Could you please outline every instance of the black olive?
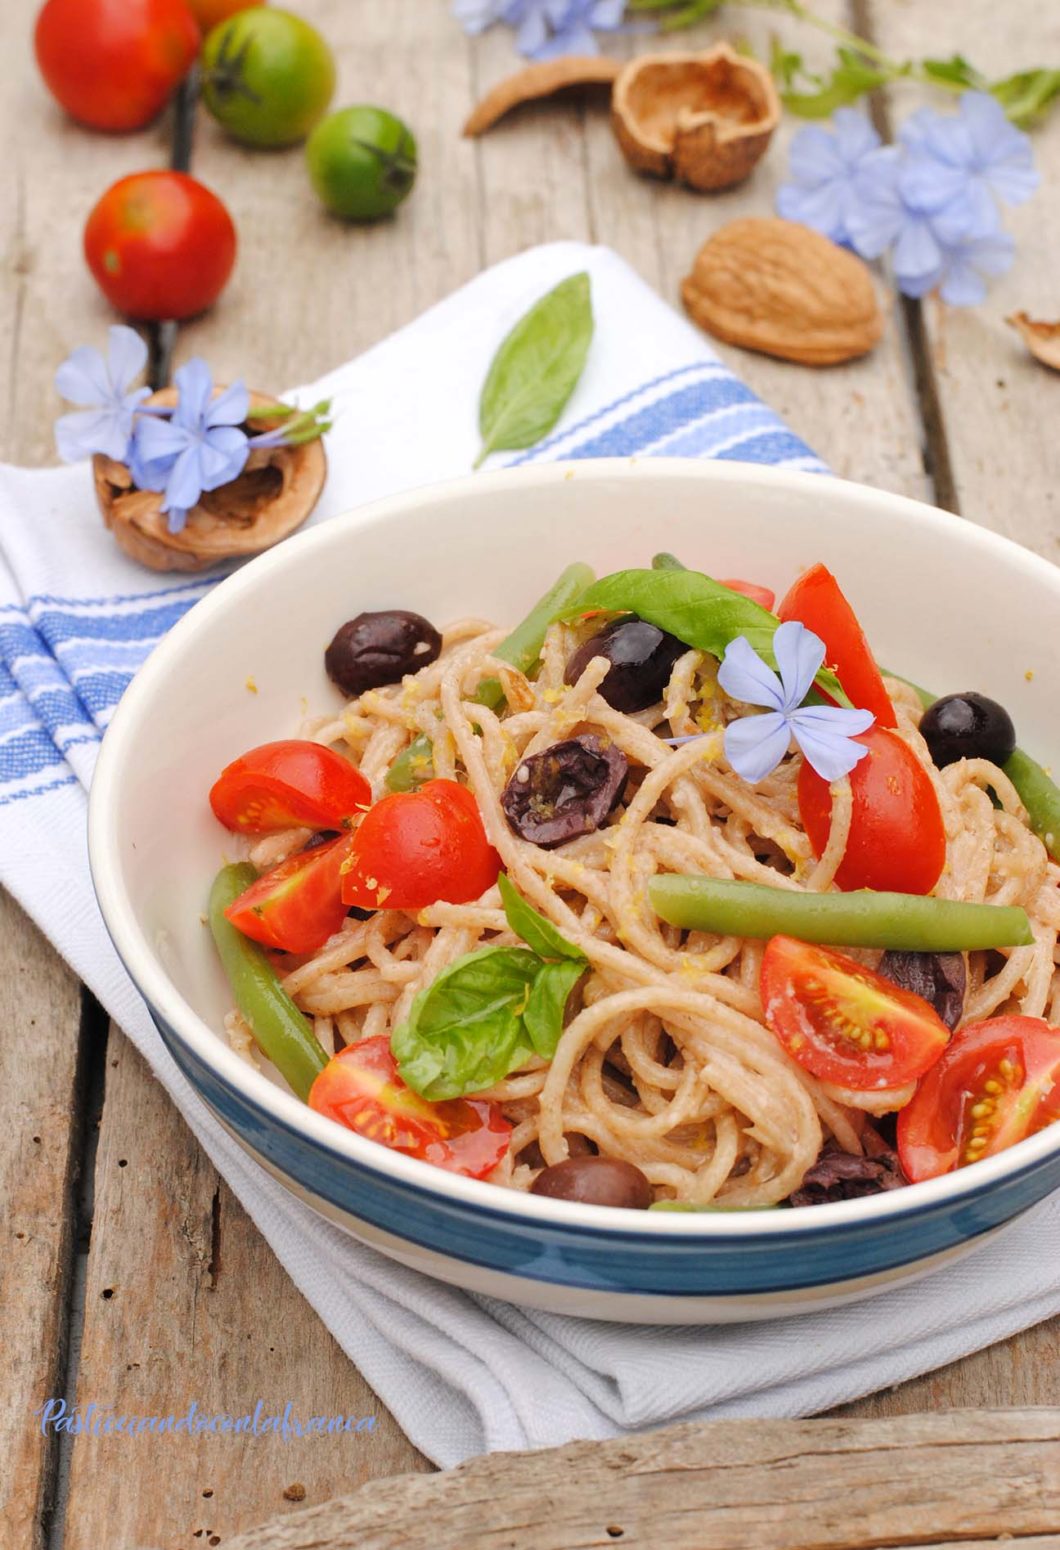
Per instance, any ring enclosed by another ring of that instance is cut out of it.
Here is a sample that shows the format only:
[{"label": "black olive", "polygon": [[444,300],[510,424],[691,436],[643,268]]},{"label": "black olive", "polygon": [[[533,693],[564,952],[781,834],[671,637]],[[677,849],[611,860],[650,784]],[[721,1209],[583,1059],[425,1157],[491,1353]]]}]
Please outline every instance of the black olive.
[{"label": "black olive", "polygon": [[621,798],[628,772],[628,761],[618,748],[589,733],[556,744],[521,761],[501,794],[501,806],[512,829],[522,838],[546,849],[599,829]]},{"label": "black olive", "polygon": [[1012,719],[1002,705],[978,692],[949,695],[935,701],[924,713],[920,726],[935,765],[943,768],[963,758],[983,759],[996,764],[1004,764],[1016,747],[1016,734]]},{"label": "black olive", "polygon": [[874,1156],[857,1156],[846,1153],[830,1143],[807,1172],[800,1186],[788,1199],[791,1207],[803,1207],[851,1199],[856,1199],[902,1187],[908,1182],[893,1151],[881,1146]]},{"label": "black olive", "polygon": [[574,685],[594,657],[605,657],[613,664],[597,690],[607,704],[621,713],[632,714],[648,708],[660,700],[670,677],[674,664],[689,648],[675,637],[634,615],[626,615],[610,623],[578,648],[569,660],[565,673],[565,683]]},{"label": "black olive", "polygon": [[956,1029],[962,1017],[967,981],[966,965],[962,954],[907,951],[887,951],[878,965],[878,972],[899,987],[915,994],[928,1002],[951,1031]]},{"label": "black olive", "polygon": [[648,1179],[638,1167],[624,1160],[602,1156],[586,1155],[573,1157],[544,1169],[532,1183],[531,1192],[539,1195],[590,1204],[646,1210],[652,1204],[652,1190]]},{"label": "black olive", "polygon": [[325,651],[325,668],[329,677],[348,695],[357,696],[370,689],[398,682],[405,674],[413,673],[435,661],[441,652],[442,637],[430,622],[418,614],[401,609],[361,614],[341,626]]}]

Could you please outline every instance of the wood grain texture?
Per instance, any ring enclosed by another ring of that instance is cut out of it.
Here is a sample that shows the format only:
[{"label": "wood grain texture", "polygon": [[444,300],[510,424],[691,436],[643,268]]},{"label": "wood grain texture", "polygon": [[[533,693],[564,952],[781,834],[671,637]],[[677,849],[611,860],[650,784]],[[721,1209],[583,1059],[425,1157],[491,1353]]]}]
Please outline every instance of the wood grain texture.
[{"label": "wood grain texture", "polygon": [[995,1544],[999,1536],[1056,1544],[1060,1528],[1060,1409],[996,1412],[978,1411],[884,1421],[740,1421],[675,1427],[605,1443],[580,1442],[527,1454],[496,1454],[476,1459],[441,1475],[374,1482],[353,1496],[236,1537],[227,1550],[456,1550],[578,1550],[615,1545],[646,1550],[877,1550],[888,1545]]},{"label": "wood grain texture", "polygon": [[84,1413],[91,1402],[118,1415],[182,1415],[194,1399],[201,1415],[252,1415],[259,1398],[265,1415],[281,1414],[289,1400],[296,1415],[376,1417],[372,1430],[308,1438],[210,1434],[171,1437],[77,1436],[72,1448],[64,1550],[100,1550],[149,1543],[158,1550],[203,1550],[246,1525],[285,1508],[285,1489],[304,1502],[319,1502],[372,1476],[426,1467],[351,1363],[291,1285],[285,1273],[214,1170],[134,1048],[115,1030],[107,1054],[107,1090],[97,1158],[95,1212],[87,1275],[85,1324],[76,1397]]}]

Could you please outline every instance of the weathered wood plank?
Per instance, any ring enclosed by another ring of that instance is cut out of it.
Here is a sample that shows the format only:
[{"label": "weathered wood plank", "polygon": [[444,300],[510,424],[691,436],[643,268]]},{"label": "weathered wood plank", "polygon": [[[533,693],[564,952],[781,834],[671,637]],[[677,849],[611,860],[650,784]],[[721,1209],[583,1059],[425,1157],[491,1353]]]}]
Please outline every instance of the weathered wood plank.
[{"label": "weathered wood plank", "polygon": [[673,1550],[862,1550],[959,1542],[981,1546],[1002,1537],[1054,1545],[1060,1528],[1060,1410],[958,1412],[893,1421],[739,1421],[675,1427],[606,1443],[577,1442],[558,1449],[482,1456],[444,1474],[373,1482],[352,1496],[264,1526],[231,1542],[229,1550],[441,1550],[474,1544],[477,1550],[572,1550],[613,1545]]},{"label": "weathered wood plank", "polygon": [[303,1501],[319,1502],[368,1478],[426,1466],[316,1316],[307,1307],[128,1040],[114,1030],[107,1054],[107,1088],[96,1170],[96,1204],[86,1284],[86,1312],[76,1396],[83,1415],[91,1402],[120,1416],[184,1415],[194,1400],[200,1415],[252,1415],[260,1398],[264,1415],[282,1414],[289,1400],[296,1416],[375,1416],[371,1430],[302,1438],[277,1435],[76,1436],[71,1456],[64,1550],[97,1550],[149,1543],[158,1550],[199,1550],[261,1518]]},{"label": "weathered wood plank", "polygon": [[[1003,318],[1020,308],[1047,319],[1058,316],[1057,253],[1060,248],[1060,114],[1033,132],[1035,157],[1042,181],[1038,194],[1022,207],[1005,211],[1005,223],[1016,239],[1016,259],[1010,274],[993,282],[982,306],[958,310],[929,302],[924,309],[930,366],[941,412],[957,504],[964,515],[1060,562],[1060,443],[1055,430],[1060,408],[1060,378],[1031,359]],[[901,6],[864,0],[878,43],[894,54],[943,57],[957,49],[985,72],[995,77],[1060,58],[1060,8],[1050,4],[1020,7],[1018,25],[991,0],[968,0],[960,6]],[[889,92],[891,118],[898,124],[925,96],[908,87]],[[945,109],[948,101],[936,95],[927,100]]]}]

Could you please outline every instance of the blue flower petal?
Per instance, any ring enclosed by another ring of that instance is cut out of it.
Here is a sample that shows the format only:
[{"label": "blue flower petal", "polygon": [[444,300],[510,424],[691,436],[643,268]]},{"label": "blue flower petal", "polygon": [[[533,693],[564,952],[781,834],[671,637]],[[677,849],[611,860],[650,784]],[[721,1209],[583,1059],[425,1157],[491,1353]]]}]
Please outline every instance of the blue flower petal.
[{"label": "blue flower petal", "polygon": [[161,509],[164,513],[177,506],[186,510],[194,506],[202,492],[201,447],[191,443],[174,461],[167,480]]},{"label": "blue flower petal", "polygon": [[238,426],[246,419],[249,409],[249,394],[242,380],[237,380],[223,391],[219,396],[210,403],[205,416],[206,427]]},{"label": "blue flower petal", "polygon": [[893,263],[895,274],[900,282],[915,281],[937,270],[942,260],[942,250],[927,218],[910,216],[898,236],[893,253]]},{"label": "blue flower petal", "polygon": [[737,701],[767,708],[779,712],[784,704],[783,686],[779,677],[752,648],[746,637],[739,635],[728,644],[718,671],[718,682],[724,692]]},{"label": "blue flower petal", "polygon": [[869,751],[865,746],[852,741],[853,736],[868,730],[875,719],[871,712],[824,706],[799,709],[790,718],[791,730],[797,744],[807,760],[820,776],[830,784],[848,774]]},{"label": "blue flower petal", "polygon": [[913,211],[929,213],[936,211],[961,198],[969,184],[968,174],[962,169],[943,162],[923,151],[912,151],[903,158],[898,175],[898,187],[901,198]]},{"label": "blue flower petal", "polygon": [[55,435],[58,453],[63,461],[73,463],[98,452],[121,462],[125,457],[128,444],[128,432],[119,419],[107,408],[89,408],[72,412],[61,417],[55,422]]},{"label": "blue flower petal", "polygon": [[174,381],[179,393],[178,404],[173,416],[174,423],[190,428],[201,427],[210,406],[213,388],[211,373],[207,363],[200,357],[194,357],[174,372]]},{"label": "blue flower petal", "polygon": [[724,743],[726,757],[732,769],[743,779],[754,785],[774,770],[787,753],[791,740],[791,732],[787,718],[775,711],[764,714],[745,717],[730,723],[725,730]]},{"label": "blue flower petal", "polygon": [[137,421],[135,436],[137,454],[144,462],[176,458],[189,444],[189,432],[184,426],[161,418],[144,416]]},{"label": "blue flower petal", "polygon": [[201,489],[206,491],[215,489],[237,477],[242,472],[249,454],[249,446],[246,436],[235,427],[222,427],[211,431],[200,447],[200,461]]},{"label": "blue flower petal", "polygon": [[811,125],[799,130],[792,140],[789,150],[789,165],[792,177],[798,182],[808,186],[843,175],[846,170],[837,137],[819,125]]},{"label": "blue flower petal", "polygon": [[92,346],[80,346],[56,370],[54,381],[56,388],[62,397],[73,403],[88,406],[101,406],[111,402],[114,397],[106,363],[100,351]]},{"label": "blue flower petal", "polygon": [[135,330],[125,325],[114,325],[109,328],[108,372],[112,388],[118,395],[127,393],[131,383],[146,367],[148,356],[148,349],[145,341]]},{"label": "blue flower petal", "polygon": [[795,183],[783,185],[777,190],[775,205],[778,213],[782,218],[806,225],[837,242],[845,240],[847,231],[846,222],[846,202],[842,183],[836,180],[809,187]]},{"label": "blue flower petal", "polygon": [[880,136],[868,116],[857,109],[848,107],[837,109],[832,118],[839,150],[845,164],[849,167],[857,163],[881,144]]},{"label": "blue flower petal", "polygon": [[796,619],[779,624],[775,632],[773,645],[784,693],[781,711],[789,717],[804,700],[824,662],[825,648],[823,641]]}]

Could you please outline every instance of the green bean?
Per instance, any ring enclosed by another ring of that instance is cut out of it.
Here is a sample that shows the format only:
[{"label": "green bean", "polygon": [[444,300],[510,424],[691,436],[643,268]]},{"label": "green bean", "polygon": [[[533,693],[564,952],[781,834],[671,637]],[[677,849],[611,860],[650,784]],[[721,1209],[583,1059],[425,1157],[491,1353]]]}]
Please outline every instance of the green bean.
[{"label": "green bean", "polygon": [[433,773],[431,740],[425,735],[420,735],[395,759],[384,780],[389,791],[406,792],[414,790],[421,783],[432,778]]},{"label": "green bean", "polygon": [[263,948],[239,932],[223,913],[256,878],[256,869],[245,863],[225,866],[218,874],[211,889],[209,901],[209,923],[220,958],[239,1009],[261,1049],[295,1093],[305,1101],[314,1080],[327,1063],[327,1055],[317,1039],[312,1026],[283,989]]},{"label": "green bean", "polygon": [[807,942],[915,951],[947,952],[1032,944],[1033,938],[1025,911],[1021,908],[965,903],[909,894],[865,891],[821,894],[791,891],[758,884],[688,875],[660,874],[649,883],[650,904],[664,921],[682,928],[719,934],[765,939],[781,933]]},{"label": "green bean", "polygon": [[[1008,759],[1000,766],[1016,790],[1027,812],[1031,828],[1039,837],[1054,860],[1060,861],[1060,789],[1043,767],[1021,749],[1017,747]],[[925,710],[938,698],[934,694],[900,675],[889,672],[891,676],[915,690]]]},{"label": "green bean", "polygon": [[[591,567],[579,562],[567,567],[558,579],[531,610],[524,620],[494,649],[493,654],[525,674],[529,674],[538,662],[548,627],[559,613],[576,602],[578,598],[596,579]],[[487,679],[482,682],[476,696],[476,701],[495,710],[503,698],[503,689],[498,679]]]}]

